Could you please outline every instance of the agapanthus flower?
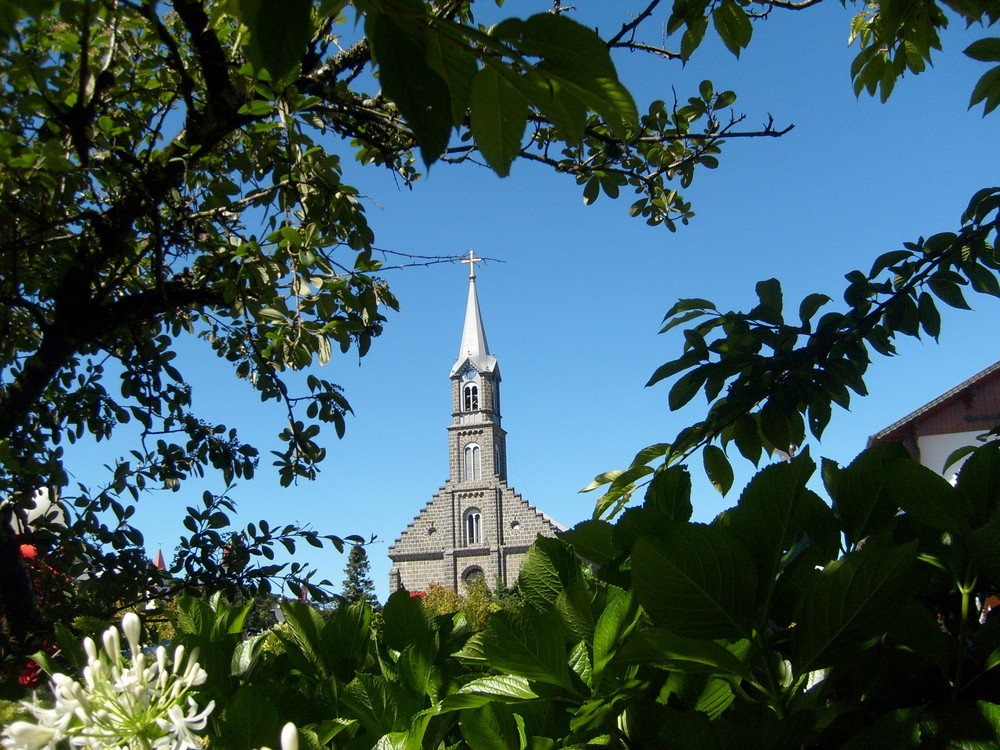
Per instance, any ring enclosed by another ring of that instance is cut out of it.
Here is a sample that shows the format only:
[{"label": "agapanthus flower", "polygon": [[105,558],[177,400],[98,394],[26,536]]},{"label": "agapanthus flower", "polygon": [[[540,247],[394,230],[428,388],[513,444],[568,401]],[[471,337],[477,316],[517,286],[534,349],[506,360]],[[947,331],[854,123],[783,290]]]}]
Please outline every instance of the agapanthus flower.
[{"label": "agapanthus flower", "polygon": [[52,700],[35,700],[24,704],[35,718],[35,722],[15,721],[4,730],[0,744],[9,750],[63,750],[67,748],[149,750],[193,750],[204,745],[196,733],[204,729],[208,716],[215,706],[212,701],[202,710],[189,692],[204,683],[207,675],[197,662],[197,648],[186,656],[183,646],[178,646],[171,657],[161,645],[155,652],[155,658],[146,657],[140,646],[141,624],[137,615],[130,613],[124,616],[121,627],[131,652],[127,660],[123,654],[117,629],[112,628],[103,633],[101,650],[91,638],[84,639],[83,648],[88,660],[79,682],[63,674],[53,674],[51,681]]}]

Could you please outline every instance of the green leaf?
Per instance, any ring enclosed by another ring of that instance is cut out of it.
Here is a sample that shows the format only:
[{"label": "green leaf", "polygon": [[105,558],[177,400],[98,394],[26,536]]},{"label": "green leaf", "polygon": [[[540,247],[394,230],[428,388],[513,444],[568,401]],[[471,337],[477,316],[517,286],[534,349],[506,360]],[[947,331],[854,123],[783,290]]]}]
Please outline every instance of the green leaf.
[{"label": "green leaf", "polygon": [[964,463],[958,475],[955,487],[956,494],[961,498],[961,506],[970,509],[970,527],[975,529],[985,525],[998,506],[1000,499],[1000,443],[991,441],[978,448]]},{"label": "green leaf", "polygon": [[[421,750],[428,726],[433,718],[439,714],[435,707],[419,711],[408,719],[406,729],[382,735],[374,745],[374,750]],[[331,742],[335,734],[327,734],[320,742],[320,746],[334,746]],[[337,725],[337,733],[344,728],[352,727],[355,722],[350,722]]]},{"label": "green leaf", "polygon": [[280,606],[285,618],[285,623],[292,635],[294,642],[313,667],[321,674],[326,674],[326,666],[321,654],[321,638],[320,634],[324,624],[322,617],[316,609],[307,604],[296,601],[285,601]]},{"label": "green leaf", "polygon": [[[453,122],[451,113],[452,95],[446,82],[427,61],[435,55],[426,48],[425,29],[418,13],[379,13],[371,11],[366,16],[366,31],[373,58],[378,63],[379,77],[384,92],[397,106],[414,132],[425,164],[431,165],[447,147]],[[423,9],[419,3],[414,8]]]},{"label": "green leaf", "polygon": [[965,300],[960,288],[955,282],[944,279],[932,277],[927,282],[929,287],[935,296],[954,308],[960,309],[971,310],[971,308]]},{"label": "green leaf", "polygon": [[950,750],[992,750],[1000,745],[1000,705],[988,700],[965,700],[956,703],[938,702],[924,708],[921,712],[921,747],[938,747]]},{"label": "green leaf", "polygon": [[525,746],[512,710],[503,703],[488,703],[478,708],[463,710],[460,715],[460,724],[462,735],[471,750],[517,750]]},{"label": "green leaf", "polygon": [[612,470],[599,475],[588,485],[579,491],[582,493],[585,492],[589,492],[611,483],[619,477],[624,474],[624,470]]},{"label": "green leaf", "polygon": [[[86,664],[86,658],[79,637],[63,624],[57,622],[54,627],[58,644],[62,657],[81,672]],[[52,674],[39,659],[33,657],[47,673]]]},{"label": "green leaf", "polygon": [[728,529],[697,524],[689,524],[670,529],[665,538],[639,536],[632,550],[632,581],[640,602],[658,626],[686,638],[742,638],[748,635],[756,601],[757,578],[755,566],[749,554]]},{"label": "green leaf", "polygon": [[396,671],[398,683],[402,685],[412,694],[420,696],[426,696],[434,700],[436,696],[436,688],[441,679],[436,670],[431,653],[427,649],[412,645],[403,650],[396,662]]},{"label": "green leaf", "polygon": [[609,585],[606,591],[607,600],[595,626],[593,640],[593,674],[596,679],[619,650],[628,635],[635,627],[639,620],[640,612],[632,591]]},{"label": "green leaf", "polygon": [[962,265],[961,269],[964,273],[971,283],[973,289],[977,292],[991,295],[996,297],[1000,297],[1000,283],[995,272],[973,261]]},{"label": "green leaf", "polygon": [[761,433],[774,447],[788,453],[792,441],[791,434],[791,427],[788,416],[783,407],[776,399],[772,398],[767,401],[759,412]]},{"label": "green leaf", "polygon": [[591,637],[580,641],[571,649],[568,660],[571,670],[580,678],[581,682],[589,688],[593,688],[593,667],[589,653],[588,645],[592,637],[591,633]]},{"label": "green leaf", "polygon": [[521,143],[528,115],[528,104],[524,96],[493,68],[495,64],[488,61],[473,80],[470,102],[471,116],[471,129],[476,145],[492,169],[501,177],[509,174],[511,164],[521,149]]},{"label": "green leaf", "polygon": [[371,620],[371,608],[364,601],[348,605],[340,604],[328,617],[321,633],[321,642],[325,659],[329,663],[334,674],[345,683],[350,681],[358,667],[367,658],[372,637]]},{"label": "green leaf", "polygon": [[731,684],[731,678],[715,678],[708,679],[694,706],[694,710],[706,714],[710,719],[715,720],[730,706],[735,698]]},{"label": "green leaf", "polygon": [[213,612],[207,603],[190,596],[183,596],[178,603],[178,626],[184,633],[201,636],[206,638],[210,637],[214,618]]},{"label": "green leaf", "polygon": [[559,89],[567,95],[576,98],[589,110],[597,113],[612,130],[619,139],[626,139],[630,129],[638,127],[638,110],[630,92],[617,79],[608,77],[593,77],[575,72],[553,67],[545,60],[537,66],[538,72],[547,76],[549,80],[558,82]]},{"label": "green leaf", "polygon": [[893,480],[897,463],[911,461],[908,453],[901,443],[893,442],[877,444],[861,453],[847,467],[840,469],[834,462],[823,459],[823,477],[826,488],[831,498],[833,509],[839,518],[844,532],[851,545],[856,545],[894,518],[899,507],[895,498],[885,491],[885,485]]},{"label": "green leaf", "polygon": [[569,544],[579,556],[598,565],[608,564],[617,555],[612,542],[613,526],[605,520],[590,519],[582,522],[567,531],[559,533],[558,537]]},{"label": "green leaf", "polygon": [[587,108],[582,101],[564,86],[560,79],[536,68],[530,68],[524,71],[517,71],[496,62],[492,68],[524,96],[528,103],[542,112],[565,137],[569,143],[578,143],[582,141],[587,118]]},{"label": "green leaf", "polygon": [[278,746],[282,724],[280,717],[270,697],[261,689],[254,687],[241,687],[225,704],[221,735],[218,739],[222,747],[251,748],[267,743],[273,743]]},{"label": "green leaf", "polygon": [[659,331],[659,333],[664,333],[674,328],[698,317],[705,315],[707,311],[701,310],[692,310],[676,316],[662,327]]},{"label": "green leaf", "polygon": [[237,644],[233,653],[230,672],[232,676],[238,677],[242,677],[246,675],[252,670],[259,658],[264,638],[266,634],[259,634]]},{"label": "green leaf", "polygon": [[831,301],[830,297],[824,294],[813,293],[807,296],[801,303],[799,309],[799,317],[803,325],[806,325],[816,312],[824,305]]},{"label": "green leaf", "polygon": [[689,351],[679,358],[658,367],[645,386],[650,387],[656,383],[681,371],[687,369],[696,365],[704,359],[701,352],[693,351]]},{"label": "green leaf", "polygon": [[668,394],[668,405],[671,411],[676,411],[689,402],[703,386],[708,375],[704,366],[700,366],[686,373],[677,380],[671,388]]},{"label": "green leaf", "polygon": [[734,482],[734,475],[732,467],[723,449],[716,445],[710,444],[703,449],[703,460],[705,472],[714,488],[722,495],[726,495]]},{"label": "green leaf", "polygon": [[687,673],[722,673],[736,675],[745,679],[752,679],[747,668],[732,652],[713,640],[684,638],[661,628],[650,628],[635,634],[621,650],[621,659],[627,663],[648,663],[667,669]]},{"label": "green leaf", "polygon": [[518,587],[525,602],[540,610],[551,609],[568,586],[582,578],[581,565],[579,560],[560,539],[547,538],[539,536],[529,549],[522,562],[518,579]]},{"label": "green leaf", "polygon": [[617,74],[606,43],[595,31],[561,14],[541,13],[528,17],[521,26],[521,52],[526,55],[542,57],[550,65],[576,74],[598,78],[603,77],[617,80]]},{"label": "green leaf", "polygon": [[687,469],[681,466],[664,466],[657,468],[646,492],[644,509],[659,516],[656,522],[685,522],[689,520],[693,511],[691,500],[691,479]]},{"label": "green leaf", "polygon": [[767,587],[775,579],[785,553],[791,548],[795,539],[802,535],[816,537],[818,543],[824,533],[821,527],[816,529],[815,518],[805,506],[811,501],[823,503],[805,487],[815,469],[815,464],[807,454],[790,461],[768,466],[756,474],[741,494],[738,505],[725,515],[725,524],[750,554],[756,566],[759,580]]},{"label": "green leaf", "polygon": [[584,581],[580,579],[568,585],[559,595],[555,603],[556,610],[559,614],[565,628],[572,636],[588,643],[592,641],[595,622],[592,607],[592,593]]},{"label": "green leaf", "polygon": [[965,55],[975,60],[983,62],[1000,62],[1000,38],[984,38],[974,42],[963,51]]},{"label": "green leaf", "polygon": [[494,675],[474,679],[459,688],[457,692],[445,698],[441,705],[442,713],[450,711],[481,706],[491,702],[498,701],[514,703],[535,700],[539,697],[527,678],[513,675]]},{"label": "green leaf", "polygon": [[411,597],[406,589],[398,589],[387,600],[383,613],[385,642],[388,647],[401,651],[413,644],[429,651],[436,651],[437,638],[425,608],[418,598]]},{"label": "green leaf", "polygon": [[474,694],[488,696],[490,700],[506,699],[523,700],[532,700],[538,698],[538,694],[530,687],[530,683],[524,678],[511,675],[496,675],[474,679],[464,685],[458,690],[458,694]]},{"label": "green leaf", "polygon": [[970,530],[971,513],[966,497],[957,493],[952,485],[940,475],[910,459],[892,464],[890,481],[885,484],[886,499],[900,508],[913,519],[932,528],[953,533],[964,533]]},{"label": "green leaf", "polygon": [[447,36],[432,33],[426,35],[426,52],[428,64],[446,84],[451,97],[451,114],[453,122],[461,122],[468,110],[473,80],[478,70],[473,52],[467,46],[453,43]]},{"label": "green leaf", "polygon": [[555,615],[542,613],[529,609],[516,610],[501,610],[490,616],[487,628],[482,634],[482,644],[483,652],[490,666],[513,675],[558,686],[573,692],[567,664],[568,653],[562,630]]},{"label": "green leaf", "polygon": [[271,0],[240,0],[236,5],[240,21],[251,31],[247,47],[247,56],[256,67],[266,69],[274,81],[280,81],[290,74],[306,53],[312,36],[312,0],[284,0],[278,3]]},{"label": "green leaf", "polygon": [[916,557],[916,541],[903,546],[884,548],[869,545],[840,559],[813,578],[812,584],[802,593],[794,617],[796,624],[792,631],[792,661],[800,675],[835,663],[847,655],[870,644],[879,638],[894,620],[898,606],[900,591],[904,590]]},{"label": "green leaf", "polygon": [[353,681],[346,686],[341,696],[341,700],[353,718],[357,718],[366,729],[374,736],[382,736],[400,727],[396,727],[398,705],[388,682],[383,676],[364,673],[358,673]]},{"label": "green leaf", "polygon": [[757,420],[751,414],[743,414],[733,425],[733,440],[742,456],[757,466],[760,460],[763,448]]},{"label": "green leaf", "polygon": [[690,310],[713,311],[717,309],[714,303],[708,300],[700,298],[682,298],[677,301],[664,316],[663,320],[665,321],[678,313]]},{"label": "green leaf", "polygon": [[966,445],[968,446],[963,446],[951,452],[946,459],[942,471],[946,474],[949,469],[964,458],[971,454],[976,450],[976,446],[972,445]]},{"label": "green leaf", "polygon": [[868,275],[868,279],[873,279],[886,269],[912,257],[913,253],[908,250],[897,250],[888,252],[881,255],[874,261],[871,269]]},{"label": "green leaf", "polygon": [[745,11],[733,0],[723,0],[712,13],[712,20],[717,32],[727,48],[738,58],[742,49],[747,47],[752,35],[752,25]]},{"label": "green leaf", "polygon": [[937,340],[940,334],[941,324],[941,317],[932,296],[928,292],[922,291],[918,298],[918,317],[921,327],[928,335]]}]

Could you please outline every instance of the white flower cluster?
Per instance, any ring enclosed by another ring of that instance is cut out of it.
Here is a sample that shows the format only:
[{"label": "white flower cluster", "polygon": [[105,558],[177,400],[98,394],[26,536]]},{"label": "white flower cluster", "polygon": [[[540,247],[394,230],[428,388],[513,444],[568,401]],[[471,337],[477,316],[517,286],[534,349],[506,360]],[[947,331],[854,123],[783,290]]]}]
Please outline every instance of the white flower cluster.
[{"label": "white flower cluster", "polygon": [[171,660],[162,646],[156,650],[155,659],[146,659],[139,641],[141,626],[138,616],[130,613],[123,617],[122,626],[131,654],[131,661],[123,656],[117,629],[111,628],[102,635],[103,651],[88,637],[83,643],[88,662],[80,683],[63,674],[54,674],[51,681],[54,704],[51,708],[35,701],[25,703],[37,722],[17,721],[5,728],[0,743],[9,750],[55,750],[66,747],[93,750],[188,750],[202,747],[204,743],[195,733],[203,729],[214,706],[212,701],[202,711],[188,692],[206,681],[206,674],[197,661],[197,648],[185,657],[184,646],[177,646]]}]

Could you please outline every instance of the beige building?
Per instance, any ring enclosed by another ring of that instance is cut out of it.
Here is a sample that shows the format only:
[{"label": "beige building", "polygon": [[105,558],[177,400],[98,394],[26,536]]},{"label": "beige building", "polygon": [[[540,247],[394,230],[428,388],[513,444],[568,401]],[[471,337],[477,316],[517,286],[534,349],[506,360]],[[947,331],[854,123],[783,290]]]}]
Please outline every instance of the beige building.
[{"label": "beige building", "polygon": [[408,525],[390,549],[390,593],[402,587],[412,592],[425,590],[434,582],[460,592],[474,577],[484,577],[492,589],[496,582],[509,587],[516,582],[523,557],[537,535],[550,536],[565,528],[527,502],[507,484],[506,432],[501,427],[500,372],[496,358],[489,351],[478,302],[474,264],[478,260],[470,253],[469,293],[459,354],[450,372],[452,396],[452,422],[448,429],[449,479]]}]

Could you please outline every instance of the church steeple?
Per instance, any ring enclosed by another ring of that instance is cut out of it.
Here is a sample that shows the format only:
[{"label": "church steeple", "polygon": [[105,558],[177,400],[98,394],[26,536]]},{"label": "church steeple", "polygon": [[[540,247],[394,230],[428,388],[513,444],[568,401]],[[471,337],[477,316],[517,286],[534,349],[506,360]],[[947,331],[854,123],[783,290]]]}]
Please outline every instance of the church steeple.
[{"label": "church steeple", "polygon": [[506,480],[506,454],[505,433],[500,426],[500,386],[501,378],[496,358],[489,351],[479,305],[476,283],[475,263],[481,261],[470,250],[469,259],[462,261],[470,266],[468,299],[459,354],[450,373],[453,396],[453,422],[450,428],[450,472],[452,481],[464,483],[481,483],[495,476]]},{"label": "church steeple", "polygon": [[496,367],[496,359],[490,354],[481,315],[478,299],[474,263],[483,260],[474,256],[474,251],[470,250],[469,258],[461,262],[470,264],[469,285],[469,291],[462,337],[458,357],[451,371],[451,375],[455,375],[465,364],[469,363],[479,371],[492,372]]}]

